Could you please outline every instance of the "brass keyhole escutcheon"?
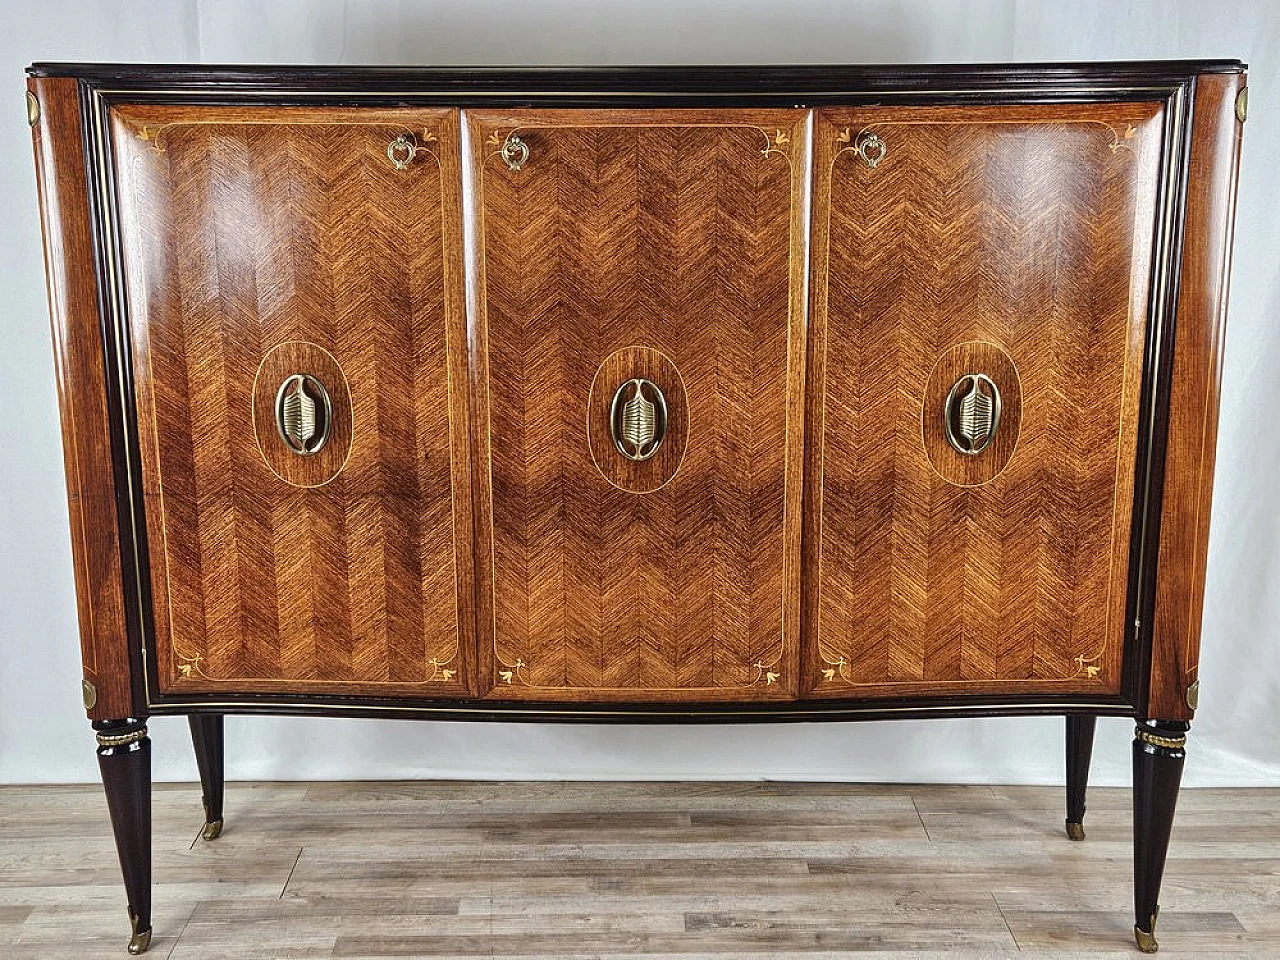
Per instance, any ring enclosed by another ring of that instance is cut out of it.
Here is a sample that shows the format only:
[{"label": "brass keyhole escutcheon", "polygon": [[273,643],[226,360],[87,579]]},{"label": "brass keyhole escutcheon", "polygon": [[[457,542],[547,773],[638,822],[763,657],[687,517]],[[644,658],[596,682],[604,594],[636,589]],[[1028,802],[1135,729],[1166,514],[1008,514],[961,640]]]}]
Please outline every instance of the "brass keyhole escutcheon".
[{"label": "brass keyhole escutcheon", "polygon": [[1001,412],[1001,395],[994,381],[987,374],[965,374],[955,382],[946,399],[943,413],[946,438],[955,451],[967,456],[976,456],[989,447],[998,429]]},{"label": "brass keyhole escutcheon", "polygon": [[500,150],[500,155],[511,171],[519,171],[528,160],[530,154],[529,145],[513,133],[507,137]]},{"label": "brass keyhole escutcheon", "polygon": [[883,139],[875,133],[864,133],[858,139],[856,146],[856,152],[863,162],[869,167],[874,169],[886,155],[887,147]]},{"label": "brass keyhole escutcheon", "polygon": [[292,452],[301,456],[312,456],[323,448],[329,436],[332,424],[332,404],[328,392],[318,379],[308,374],[297,373],[290,376],[282,383],[277,393],[275,405],[276,423],[280,437]]},{"label": "brass keyhole escutcheon", "polygon": [[398,135],[389,144],[386,151],[388,158],[396,170],[407,170],[414,158],[419,148],[416,137],[410,133]]},{"label": "brass keyhole escutcheon", "polygon": [[628,460],[641,462],[652,458],[663,441],[667,428],[668,408],[662,390],[651,381],[643,378],[634,378],[622,384],[615,393],[610,409],[610,421],[611,435],[618,452]]}]

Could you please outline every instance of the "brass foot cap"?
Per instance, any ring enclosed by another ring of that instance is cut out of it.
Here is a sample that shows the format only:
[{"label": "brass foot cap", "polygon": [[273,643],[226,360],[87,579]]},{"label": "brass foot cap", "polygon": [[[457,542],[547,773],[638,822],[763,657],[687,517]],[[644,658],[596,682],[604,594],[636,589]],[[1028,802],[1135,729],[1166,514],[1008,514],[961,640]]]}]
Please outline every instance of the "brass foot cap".
[{"label": "brass foot cap", "polygon": [[1085,839],[1085,831],[1082,823],[1078,822],[1066,821],[1066,833],[1069,839],[1073,841],[1081,841]]},{"label": "brass foot cap", "polygon": [[144,953],[148,950],[151,943],[152,935],[152,930],[150,929],[133,934],[128,947],[128,951],[130,955],[139,955]]},{"label": "brass foot cap", "polygon": [[1153,932],[1147,932],[1142,930],[1135,925],[1134,930],[1134,934],[1137,945],[1140,951],[1147,954],[1156,953],[1158,950],[1158,943]]},{"label": "brass foot cap", "polygon": [[217,839],[221,834],[223,827],[223,819],[205,823],[202,834],[204,840],[209,841]]}]

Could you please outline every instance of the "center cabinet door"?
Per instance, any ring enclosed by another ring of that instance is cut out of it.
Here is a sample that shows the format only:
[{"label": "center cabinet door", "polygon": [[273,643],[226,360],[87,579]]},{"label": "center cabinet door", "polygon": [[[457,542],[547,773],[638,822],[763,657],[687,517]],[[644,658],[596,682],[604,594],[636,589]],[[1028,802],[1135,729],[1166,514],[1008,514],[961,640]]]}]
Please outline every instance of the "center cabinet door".
[{"label": "center cabinet door", "polygon": [[459,113],[450,110],[130,105],[114,108],[112,126],[128,292],[154,615],[156,672],[162,692],[456,697],[469,694],[474,677],[474,597],[460,188]]},{"label": "center cabinet door", "polygon": [[804,343],[804,191],[807,167],[806,114],[798,110],[467,112],[470,186],[477,213],[472,249],[476,277],[478,370],[477,458],[481,466],[477,561],[493,592],[481,594],[481,689],[500,699],[596,701],[702,701],[788,698],[798,690],[798,580]]}]

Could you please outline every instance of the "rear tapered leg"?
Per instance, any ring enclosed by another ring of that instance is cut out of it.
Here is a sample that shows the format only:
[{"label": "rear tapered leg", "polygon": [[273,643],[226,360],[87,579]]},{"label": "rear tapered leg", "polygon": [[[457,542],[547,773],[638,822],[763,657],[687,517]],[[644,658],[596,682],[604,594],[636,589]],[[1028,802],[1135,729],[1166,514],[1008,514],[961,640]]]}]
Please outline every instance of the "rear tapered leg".
[{"label": "rear tapered leg", "polygon": [[1158,899],[1185,756],[1185,745],[1190,724],[1180,721],[1147,720],[1137,725],[1133,747],[1134,798],[1135,938],[1142,952],[1153,953],[1159,948],[1154,933],[1159,910]]},{"label": "rear tapered leg", "polygon": [[1086,809],[1086,795],[1096,723],[1096,716],[1070,715],[1066,717],[1066,833],[1071,840],[1083,840],[1085,836],[1083,820]]},{"label": "rear tapered leg", "polygon": [[151,746],[144,721],[135,719],[94,721],[98,745],[97,751],[103,784],[122,870],[133,934],[128,949],[130,954],[141,954],[147,950],[151,941]]},{"label": "rear tapered leg", "polygon": [[210,841],[219,837],[223,827],[224,755],[223,716],[218,714],[189,715],[189,723],[197,765],[201,782],[205,821],[202,833],[204,839]]}]

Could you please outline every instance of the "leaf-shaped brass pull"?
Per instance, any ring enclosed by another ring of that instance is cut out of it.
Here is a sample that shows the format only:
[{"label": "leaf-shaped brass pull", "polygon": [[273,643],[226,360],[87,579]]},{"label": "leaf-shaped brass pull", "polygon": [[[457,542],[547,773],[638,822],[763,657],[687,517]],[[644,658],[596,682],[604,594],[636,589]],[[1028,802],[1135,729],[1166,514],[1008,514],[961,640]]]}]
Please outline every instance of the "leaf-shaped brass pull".
[{"label": "leaf-shaped brass pull", "polygon": [[999,426],[1001,407],[1000,393],[994,382],[986,374],[966,374],[954,384],[945,402],[943,415],[947,439],[953,448],[963,455],[970,456],[980,454],[989,446]]},{"label": "leaf-shaped brass pull", "polygon": [[661,445],[667,426],[667,407],[664,395],[657,385],[647,379],[635,378],[624,382],[616,392],[610,408],[611,435],[617,450],[627,459],[638,462],[650,459]]},{"label": "leaf-shaped brass pull", "polygon": [[323,447],[329,436],[332,418],[332,406],[328,393],[318,379],[307,374],[294,374],[287,378],[278,390],[276,400],[276,421],[279,434],[289,448],[298,455],[307,456],[314,454]]}]

